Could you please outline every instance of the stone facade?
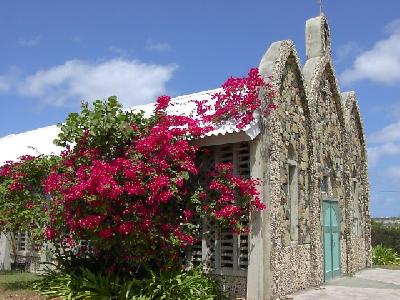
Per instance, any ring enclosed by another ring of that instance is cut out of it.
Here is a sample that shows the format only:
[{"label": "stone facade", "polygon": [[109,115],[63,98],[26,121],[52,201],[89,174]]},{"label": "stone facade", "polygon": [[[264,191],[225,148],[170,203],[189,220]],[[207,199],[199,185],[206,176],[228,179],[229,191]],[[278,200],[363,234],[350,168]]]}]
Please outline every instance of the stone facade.
[{"label": "stone facade", "polygon": [[351,250],[350,255],[352,256],[349,267],[349,272],[354,272],[370,265],[371,257],[370,211],[369,208],[369,193],[367,173],[367,167],[366,146],[363,134],[363,128],[358,105],[355,94],[351,93],[343,93],[342,96],[346,108],[347,114],[346,124],[349,135],[349,153],[348,151],[350,174],[350,199],[349,230],[349,238],[351,246]]},{"label": "stone facade", "polygon": [[[308,110],[306,103],[306,97],[301,75],[294,54],[290,53],[285,64],[283,65],[280,90],[280,101],[275,113],[279,126],[279,179],[280,191],[276,198],[270,198],[277,201],[276,205],[279,209],[274,229],[276,236],[272,240],[272,255],[274,267],[272,267],[276,280],[273,288],[275,293],[281,293],[286,290],[293,291],[309,285],[310,275],[310,260],[310,175],[308,171],[310,167],[310,128]],[[295,192],[297,197],[295,207],[291,204],[289,194],[294,194],[291,190],[289,161],[297,169],[293,179],[298,181],[298,186]],[[295,225],[291,219],[293,215],[297,220]],[[291,209],[298,211],[291,213]]]},{"label": "stone facade", "polygon": [[[279,93],[275,100],[279,108],[265,121],[263,134],[269,138],[259,138],[269,143],[264,147],[267,152],[258,159],[265,159],[267,167],[264,178],[268,209],[265,235],[271,234],[264,250],[270,252],[270,262],[264,273],[264,280],[271,291],[264,291],[263,299],[277,299],[298,290],[319,285],[325,281],[324,238],[322,208],[323,202],[328,201],[337,205],[339,214],[338,234],[340,244],[338,254],[340,274],[350,274],[371,265],[369,189],[368,184],[366,149],[363,127],[357,102],[354,92],[344,93],[340,92],[332,62],[329,26],[324,15],[307,21],[306,28],[307,62],[302,69],[292,41],[274,42],[261,60],[260,71],[263,76],[269,76]],[[248,299],[259,299],[252,294],[248,292]],[[291,186],[293,180],[297,181],[294,190]]]},{"label": "stone facade", "polygon": [[220,284],[221,288],[229,299],[244,299],[246,298],[247,288],[247,280],[246,276],[235,276],[226,275],[222,276],[219,276],[218,280]]}]

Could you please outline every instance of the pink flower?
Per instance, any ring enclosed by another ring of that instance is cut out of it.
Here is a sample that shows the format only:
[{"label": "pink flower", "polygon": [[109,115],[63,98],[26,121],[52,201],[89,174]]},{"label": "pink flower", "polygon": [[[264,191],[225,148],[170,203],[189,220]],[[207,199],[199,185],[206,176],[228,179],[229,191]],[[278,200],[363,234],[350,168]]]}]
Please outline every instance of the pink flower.
[{"label": "pink flower", "polygon": [[[51,195],[45,207],[53,226],[45,229],[45,235],[50,239],[56,238],[56,232],[61,232],[67,236],[91,241],[90,250],[94,253],[106,253],[110,258],[127,265],[132,261],[137,264],[150,259],[164,261],[167,256],[173,258],[183,248],[195,242],[195,238],[186,228],[197,219],[199,210],[203,209],[202,215],[216,218],[217,223],[227,225],[232,230],[242,230],[243,216],[253,209],[263,210],[265,206],[259,199],[258,180],[235,177],[232,164],[218,164],[202,181],[198,180],[201,165],[197,162],[199,149],[191,141],[208,133],[221,123],[231,120],[235,121],[238,128],[243,128],[253,121],[255,110],[262,115],[261,104],[272,103],[274,92],[271,85],[262,78],[257,69],[251,69],[247,77],[239,78],[230,78],[224,84],[221,91],[213,95],[213,101],[198,100],[197,116],[180,116],[166,113],[171,101],[170,96],[162,96],[157,99],[154,118],[143,119],[138,115],[129,125],[135,132],[123,143],[112,145],[99,149],[92,145],[97,133],[86,128],[74,147],[62,153],[60,163],[53,168],[43,182],[44,192]],[[29,188],[29,181],[19,167],[14,164],[1,167],[0,176],[12,176],[12,189],[17,191]],[[113,243],[120,243],[121,247],[113,253],[109,253],[111,238]],[[276,108],[270,105],[266,108],[272,110]],[[204,155],[211,155],[206,148]]]},{"label": "pink flower", "polygon": [[252,204],[255,208],[259,210],[263,210],[266,209],[266,205],[263,203],[261,201],[257,196],[252,202]]},{"label": "pink flower", "polygon": [[35,159],[35,157],[30,155],[22,155],[24,156],[20,156],[19,159],[19,160],[24,161],[30,161]]},{"label": "pink flower", "polygon": [[172,227],[171,224],[167,223],[168,224],[164,224],[163,223],[162,228],[165,234],[166,232],[167,234],[170,233],[171,229],[172,231]]},{"label": "pink flower", "polygon": [[80,227],[86,229],[93,229],[98,228],[104,217],[100,215],[88,215],[88,216],[78,221]]},{"label": "pink flower", "polygon": [[9,164],[2,166],[0,169],[0,177],[4,177],[9,176],[12,172],[13,169],[11,164]]},{"label": "pink flower", "polygon": [[165,111],[165,110],[168,106],[170,102],[171,97],[165,95],[163,96],[159,96],[156,101],[156,109],[155,107],[156,112],[161,112]]},{"label": "pink flower", "polygon": [[107,239],[111,237],[113,233],[113,230],[109,228],[105,228],[107,229],[104,229],[99,232],[99,236],[103,239]]},{"label": "pink flower", "polygon": [[54,229],[50,227],[46,227],[44,231],[45,236],[47,240],[53,240],[55,238],[56,234],[55,230]]},{"label": "pink flower", "polygon": [[270,114],[275,110],[276,110],[277,106],[277,104],[273,103],[269,103],[271,104],[268,104],[264,112],[265,115],[269,115]]},{"label": "pink flower", "polygon": [[189,245],[190,245],[194,244],[195,240],[194,237],[188,234],[182,232],[179,228],[175,228],[174,232],[173,232],[176,238],[177,238],[180,240],[180,244],[181,248],[183,248]]},{"label": "pink flower", "polygon": [[133,222],[129,221],[125,221],[127,222],[122,223],[119,227],[118,229],[121,234],[126,235],[130,234],[132,231],[134,227],[134,226]]},{"label": "pink flower", "polygon": [[225,218],[229,218],[236,214],[239,214],[241,210],[240,209],[238,206],[234,205],[226,205],[226,206],[219,210],[215,212],[215,217],[218,219]]},{"label": "pink flower", "polygon": [[8,188],[9,191],[11,192],[18,191],[22,191],[24,187],[24,185],[17,180],[16,180],[11,183],[11,184]]},{"label": "pink flower", "polygon": [[65,238],[64,239],[64,243],[69,247],[74,247],[76,244],[74,240],[70,237],[69,236]]},{"label": "pink flower", "polygon": [[192,217],[193,219],[194,214],[192,210],[187,209],[183,211],[183,218],[185,222],[188,222]]},{"label": "pink flower", "polygon": [[182,187],[184,185],[184,181],[183,178],[180,177],[176,179],[176,184],[178,187]]}]

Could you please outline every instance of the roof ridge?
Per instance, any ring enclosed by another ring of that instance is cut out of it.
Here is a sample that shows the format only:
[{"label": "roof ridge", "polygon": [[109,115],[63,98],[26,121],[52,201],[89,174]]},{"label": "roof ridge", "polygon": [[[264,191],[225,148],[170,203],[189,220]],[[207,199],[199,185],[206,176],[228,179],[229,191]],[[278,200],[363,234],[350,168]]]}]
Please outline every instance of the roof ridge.
[{"label": "roof ridge", "polygon": [[[171,97],[171,102],[175,103],[192,98],[196,96],[207,95],[209,95],[215,92],[222,90],[222,88],[214,88],[216,89],[211,89],[203,91],[191,93],[191,94],[180,95],[175,97]],[[150,107],[155,105],[156,102],[152,102],[150,103],[144,104],[132,106],[133,107],[126,108],[126,110],[136,110],[140,108],[150,108]]]},{"label": "roof ridge", "polygon": [[25,135],[26,134],[30,134],[40,130],[48,129],[53,128],[57,128],[57,124],[52,124],[54,125],[49,125],[42,127],[40,127],[26,131],[23,131],[18,133],[14,133],[1,137],[0,136],[0,141],[3,141],[10,138],[17,136]]},{"label": "roof ridge", "polygon": [[[174,103],[186,100],[189,98],[192,98],[197,95],[208,95],[214,92],[221,90],[221,88],[214,88],[216,89],[211,89],[193,93],[189,94],[182,95],[171,98],[171,99]],[[25,131],[9,134],[0,138],[0,142],[13,137],[22,135],[32,133],[38,130],[48,129],[52,127],[57,127],[57,124],[52,124],[54,125],[49,125]],[[123,110],[136,110],[141,109],[150,108],[155,105],[155,102],[150,102],[152,103],[142,104],[126,108]]]}]

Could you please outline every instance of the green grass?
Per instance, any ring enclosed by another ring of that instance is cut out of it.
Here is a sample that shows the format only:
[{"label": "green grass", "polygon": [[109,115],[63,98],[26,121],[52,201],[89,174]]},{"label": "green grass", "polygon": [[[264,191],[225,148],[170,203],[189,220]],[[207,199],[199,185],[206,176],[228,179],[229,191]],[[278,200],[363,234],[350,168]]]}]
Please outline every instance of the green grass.
[{"label": "green grass", "polygon": [[9,272],[0,271],[0,299],[42,299],[37,294],[37,293],[31,290],[30,285],[33,281],[39,278],[36,274],[29,273],[25,272]]},{"label": "green grass", "polygon": [[400,270],[400,265],[373,265],[373,268],[390,269],[388,270]]}]

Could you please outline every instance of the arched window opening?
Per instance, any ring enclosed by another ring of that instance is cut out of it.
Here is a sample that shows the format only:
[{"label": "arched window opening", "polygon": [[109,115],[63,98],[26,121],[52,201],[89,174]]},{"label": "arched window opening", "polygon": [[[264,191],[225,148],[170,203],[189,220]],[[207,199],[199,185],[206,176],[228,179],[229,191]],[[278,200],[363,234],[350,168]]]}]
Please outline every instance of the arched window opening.
[{"label": "arched window opening", "polygon": [[351,183],[351,191],[353,203],[353,234],[356,236],[361,236],[361,225],[360,215],[359,194],[359,183],[357,179],[357,174],[354,168]]},{"label": "arched window opening", "polygon": [[328,194],[330,192],[331,180],[331,169],[328,167],[322,167],[321,170],[322,173],[321,186],[320,185],[321,192]]},{"label": "arched window opening", "polygon": [[295,148],[290,144],[288,151],[288,190],[287,188],[288,194],[289,211],[290,219],[290,233],[291,241],[297,244],[298,240],[299,215],[298,211],[299,209],[299,188],[298,183],[299,179],[298,172],[298,166],[294,149]]}]

